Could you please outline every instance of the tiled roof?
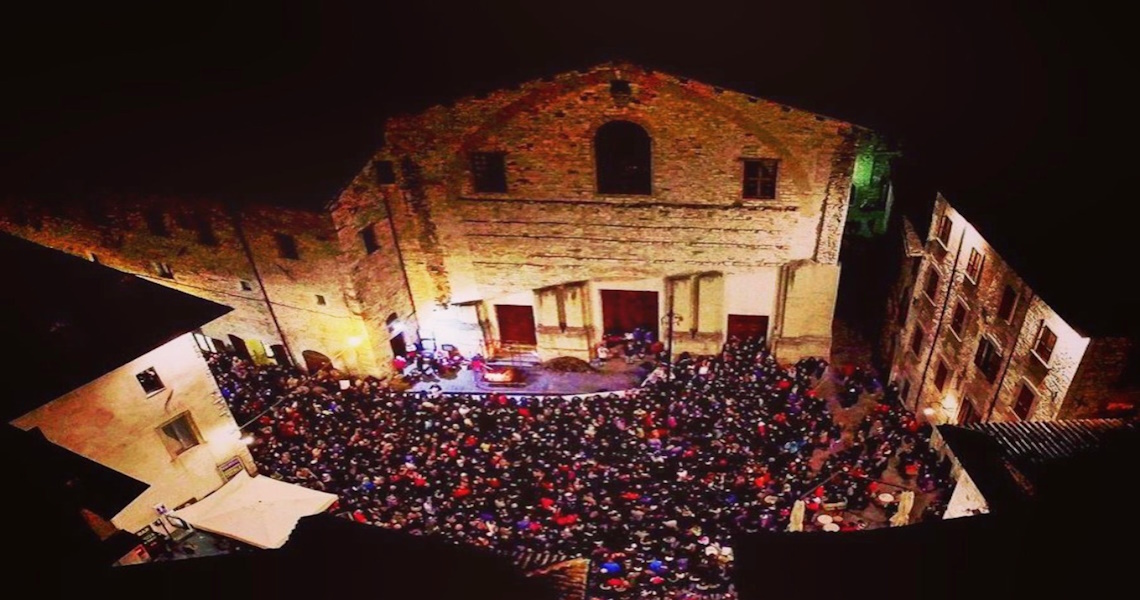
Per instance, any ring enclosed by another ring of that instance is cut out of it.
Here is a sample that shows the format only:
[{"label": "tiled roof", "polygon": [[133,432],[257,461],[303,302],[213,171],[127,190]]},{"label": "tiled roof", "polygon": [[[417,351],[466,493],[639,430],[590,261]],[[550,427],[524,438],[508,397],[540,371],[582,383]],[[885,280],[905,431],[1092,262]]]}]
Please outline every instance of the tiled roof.
[{"label": "tiled roof", "polygon": [[1125,440],[1133,443],[1140,430],[1136,421],[1120,419],[1085,419],[1038,422],[997,422],[939,426],[938,431],[955,457],[970,476],[993,509],[1001,510],[1036,495],[1040,484],[1049,477],[1067,478],[1082,473],[1081,469],[1072,468],[1079,461],[1099,460],[1109,445]]}]

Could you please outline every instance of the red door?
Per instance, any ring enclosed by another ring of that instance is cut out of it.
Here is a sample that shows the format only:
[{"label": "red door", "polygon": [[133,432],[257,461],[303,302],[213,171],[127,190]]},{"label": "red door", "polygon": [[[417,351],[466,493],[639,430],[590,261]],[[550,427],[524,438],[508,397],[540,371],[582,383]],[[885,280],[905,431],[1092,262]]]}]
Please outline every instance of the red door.
[{"label": "red door", "polygon": [[603,321],[604,329],[606,334],[624,334],[640,327],[655,333],[658,331],[658,292],[647,291],[601,290]]},{"label": "red door", "polygon": [[532,307],[519,305],[495,305],[498,322],[500,342],[505,343],[529,345],[537,345],[536,331]]},{"label": "red door", "polygon": [[730,314],[728,317],[728,337],[730,338],[734,336],[742,340],[752,338],[766,338],[768,330],[769,316],[737,315]]}]

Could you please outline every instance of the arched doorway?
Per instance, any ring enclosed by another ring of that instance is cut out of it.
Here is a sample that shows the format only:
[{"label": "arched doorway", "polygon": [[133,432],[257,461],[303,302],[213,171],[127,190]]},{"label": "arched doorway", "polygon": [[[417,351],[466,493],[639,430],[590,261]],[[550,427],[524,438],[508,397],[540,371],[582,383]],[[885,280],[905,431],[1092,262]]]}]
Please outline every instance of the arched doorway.
[{"label": "arched doorway", "polygon": [[303,350],[302,355],[307,369],[310,373],[314,373],[323,369],[330,369],[334,368],[331,359],[325,355],[319,352],[311,350]]},{"label": "arched doorway", "polygon": [[244,339],[232,334],[231,333],[228,337],[233,347],[235,354],[241,359],[252,362],[252,357],[248,347]]},{"label": "arched doorway", "polygon": [[407,352],[407,345],[405,337],[403,333],[400,333],[390,338],[390,346],[393,353],[393,357],[400,356],[406,356]]}]

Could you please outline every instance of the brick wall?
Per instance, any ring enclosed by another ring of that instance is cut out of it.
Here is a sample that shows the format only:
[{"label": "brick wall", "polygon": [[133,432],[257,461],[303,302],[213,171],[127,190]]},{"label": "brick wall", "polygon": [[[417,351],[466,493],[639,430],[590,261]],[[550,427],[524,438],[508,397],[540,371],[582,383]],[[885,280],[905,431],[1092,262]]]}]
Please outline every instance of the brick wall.
[{"label": "brick wall", "polygon": [[[684,79],[623,65],[604,66],[560,75],[388,121],[384,146],[374,158],[392,162],[398,182],[370,194],[342,197],[332,210],[340,228],[351,221],[338,206],[365,200],[373,207],[387,201],[421,326],[436,329],[430,307],[472,302],[481,303],[492,321],[493,305],[508,297],[543,310],[534,291],[588,281],[592,290],[651,281],[663,300],[668,277],[714,271],[724,275],[723,302],[743,294],[732,286],[754,274],[780,270],[797,260],[836,265],[846,211],[854,155],[868,133],[849,124]],[[598,127],[617,119],[641,125],[652,138],[652,194],[644,196],[600,195],[596,191],[593,139]],[[777,158],[781,161],[775,200],[742,199],[743,158]],[[505,152],[507,193],[475,193],[467,157],[474,151]],[[690,344],[714,347],[722,341],[727,311],[699,308],[705,341],[687,331]],[[592,322],[573,332],[540,331],[553,344],[570,349],[585,348],[584,336],[597,333],[598,311],[584,310]],[[780,332],[774,289],[751,289],[751,296],[769,301],[740,307],[748,314],[771,316],[773,332]],[[822,332],[823,342],[810,344],[812,352],[828,349],[831,314],[827,309],[810,333]],[[629,81],[632,93],[625,101],[610,94],[612,79]],[[835,295],[825,284],[811,295],[828,308]],[[749,280],[775,286],[777,279],[766,276]]]}]

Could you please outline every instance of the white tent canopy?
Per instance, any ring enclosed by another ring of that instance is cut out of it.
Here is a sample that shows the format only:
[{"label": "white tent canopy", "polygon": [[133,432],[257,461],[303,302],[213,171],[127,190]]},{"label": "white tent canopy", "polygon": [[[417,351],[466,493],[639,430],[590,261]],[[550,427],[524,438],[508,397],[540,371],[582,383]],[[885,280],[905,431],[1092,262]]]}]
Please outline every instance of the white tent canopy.
[{"label": "white tent canopy", "polygon": [[221,488],[200,501],[172,513],[197,528],[229,537],[262,548],[278,548],[284,545],[300,518],[326,511],[337,499],[336,495],[318,491],[283,482],[265,476],[251,477],[244,470]]}]

